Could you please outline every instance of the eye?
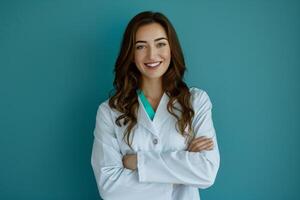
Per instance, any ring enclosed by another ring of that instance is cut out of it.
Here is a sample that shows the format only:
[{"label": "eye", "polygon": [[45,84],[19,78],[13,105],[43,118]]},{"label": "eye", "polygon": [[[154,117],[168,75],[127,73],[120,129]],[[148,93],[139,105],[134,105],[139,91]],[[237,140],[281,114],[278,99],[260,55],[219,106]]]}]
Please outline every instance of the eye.
[{"label": "eye", "polygon": [[167,45],[166,44],[166,43],[161,42],[157,44],[157,48],[158,46],[159,48]]},{"label": "eye", "polygon": [[146,46],[141,45],[137,45],[136,48],[138,50],[140,50],[144,48]]}]

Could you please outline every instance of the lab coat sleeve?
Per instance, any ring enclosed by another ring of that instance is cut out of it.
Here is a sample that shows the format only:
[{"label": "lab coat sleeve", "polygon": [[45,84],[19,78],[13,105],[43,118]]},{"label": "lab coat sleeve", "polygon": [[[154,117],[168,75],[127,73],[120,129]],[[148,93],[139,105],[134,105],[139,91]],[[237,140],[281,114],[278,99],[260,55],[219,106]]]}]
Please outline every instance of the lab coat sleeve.
[{"label": "lab coat sleeve", "polygon": [[135,171],[124,168],[122,161],[122,156],[118,142],[116,136],[114,126],[114,122],[111,117],[110,110],[108,104],[102,103],[99,107],[97,112],[95,129],[94,130],[94,139],[91,158],[91,163],[97,184],[98,189],[100,194],[103,199],[108,200],[119,200],[123,196],[132,197],[132,199],[137,199],[136,195],[138,196],[142,194],[145,190],[149,190],[155,184],[145,184],[139,182],[138,177],[136,170]]},{"label": "lab coat sleeve", "polygon": [[193,95],[193,104],[195,112],[195,116],[192,124],[197,137],[204,136],[212,138],[214,143],[214,147],[213,150],[197,152],[190,152],[185,150],[179,151],[160,152],[152,151],[141,151],[137,152],[139,180],[141,182],[151,182],[168,183],[188,185],[203,189],[210,187],[214,183],[219,167],[220,159],[219,152],[215,130],[213,125],[211,109],[212,109],[212,104],[206,92],[196,88],[192,91]]}]

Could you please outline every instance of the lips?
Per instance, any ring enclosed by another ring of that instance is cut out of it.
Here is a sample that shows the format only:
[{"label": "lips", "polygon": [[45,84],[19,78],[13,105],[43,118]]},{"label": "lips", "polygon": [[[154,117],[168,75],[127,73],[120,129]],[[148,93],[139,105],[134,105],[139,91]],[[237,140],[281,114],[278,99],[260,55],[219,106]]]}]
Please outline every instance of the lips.
[{"label": "lips", "polygon": [[145,63],[144,62],[145,66],[152,68],[158,67],[162,62],[163,61],[159,61],[157,62]]}]

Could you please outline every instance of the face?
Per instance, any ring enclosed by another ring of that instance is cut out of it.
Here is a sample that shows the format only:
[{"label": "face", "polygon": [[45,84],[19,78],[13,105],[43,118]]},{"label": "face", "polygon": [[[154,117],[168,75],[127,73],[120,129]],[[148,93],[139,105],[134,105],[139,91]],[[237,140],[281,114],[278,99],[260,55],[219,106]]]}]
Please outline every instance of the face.
[{"label": "face", "polygon": [[163,27],[158,23],[153,23],[139,27],[136,33],[136,37],[134,55],[134,61],[138,69],[141,73],[143,79],[161,79],[163,74],[166,72],[169,66],[171,58],[171,53],[167,35]]}]

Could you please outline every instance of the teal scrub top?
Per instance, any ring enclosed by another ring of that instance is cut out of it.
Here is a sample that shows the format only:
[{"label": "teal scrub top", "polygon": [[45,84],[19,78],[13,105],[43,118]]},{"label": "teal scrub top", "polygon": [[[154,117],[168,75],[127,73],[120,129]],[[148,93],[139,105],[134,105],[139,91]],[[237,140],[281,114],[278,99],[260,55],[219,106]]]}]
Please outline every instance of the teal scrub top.
[{"label": "teal scrub top", "polygon": [[142,90],[139,89],[138,88],[137,93],[140,98],[140,100],[141,100],[144,107],[150,119],[153,120],[155,113],[155,112],[150,103],[147,99]]}]

